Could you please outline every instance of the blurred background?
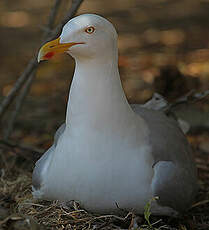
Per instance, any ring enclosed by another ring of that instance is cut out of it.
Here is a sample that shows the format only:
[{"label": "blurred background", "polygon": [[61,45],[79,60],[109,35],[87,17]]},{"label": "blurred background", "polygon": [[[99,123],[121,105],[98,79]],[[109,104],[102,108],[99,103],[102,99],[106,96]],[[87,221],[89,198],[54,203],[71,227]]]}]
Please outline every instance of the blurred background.
[{"label": "blurred background", "polygon": [[[128,99],[131,103],[144,103],[152,96],[153,92],[159,92],[170,102],[194,89],[198,91],[203,91],[209,88],[209,0],[203,0],[121,0],[101,1],[97,0],[85,0],[77,14],[88,13],[94,13],[104,16],[114,24],[119,34],[119,64],[122,82]],[[53,135],[58,126],[64,121],[69,88],[74,68],[74,61],[68,55],[62,55],[47,62],[40,64],[34,82],[16,123],[15,129],[12,134],[13,139],[30,145],[37,146],[44,149],[51,145]],[[0,32],[1,36],[0,43],[0,95],[1,99],[8,94],[14,83],[18,78],[30,59],[37,53],[50,9],[54,1],[50,0],[27,0],[9,1],[1,0],[0,5]],[[177,113],[190,124],[193,129],[209,127],[209,105],[207,100],[191,105],[185,105],[178,108]],[[70,1],[63,1],[57,23],[62,19],[67,9],[70,5]],[[3,125],[6,129],[8,116],[5,115]],[[204,143],[208,142],[209,138],[204,137]],[[10,112],[15,107],[10,106]],[[209,151],[209,146],[205,149]]]}]

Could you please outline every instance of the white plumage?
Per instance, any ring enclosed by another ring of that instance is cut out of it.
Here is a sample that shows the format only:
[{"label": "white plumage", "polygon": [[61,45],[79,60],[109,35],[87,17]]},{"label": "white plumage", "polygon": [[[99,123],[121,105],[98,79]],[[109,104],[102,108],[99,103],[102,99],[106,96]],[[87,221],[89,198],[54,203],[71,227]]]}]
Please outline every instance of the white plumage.
[{"label": "white plumage", "polygon": [[64,27],[60,38],[44,46],[39,52],[39,60],[48,59],[48,53],[66,52],[74,57],[76,65],[67,108],[66,123],[60,127],[55,136],[54,144],[42,157],[36,164],[33,175],[33,195],[38,198],[65,201],[75,200],[79,201],[81,205],[88,210],[98,212],[118,212],[117,203],[121,209],[133,210],[137,213],[142,213],[145,205],[152,197],[158,196],[159,200],[153,203],[152,210],[154,214],[172,215],[185,210],[191,205],[197,190],[196,177],[196,171],[191,154],[191,150],[184,135],[179,128],[177,122],[160,112],[136,106],[133,112],[122,89],[118,68],[117,34],[112,24],[100,16],[91,14],[85,14],[70,20]]}]

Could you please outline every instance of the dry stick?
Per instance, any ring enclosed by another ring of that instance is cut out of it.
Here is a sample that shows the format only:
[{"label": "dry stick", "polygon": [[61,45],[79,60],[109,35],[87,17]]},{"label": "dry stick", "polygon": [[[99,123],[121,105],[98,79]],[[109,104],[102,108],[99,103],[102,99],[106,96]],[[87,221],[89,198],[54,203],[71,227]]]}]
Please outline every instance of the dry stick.
[{"label": "dry stick", "polygon": [[[3,116],[9,106],[12,102],[18,92],[22,87],[27,79],[34,69],[36,69],[38,65],[37,61],[37,57],[35,55],[35,57],[31,59],[25,70],[18,79],[13,87],[10,91],[8,95],[5,97],[0,105],[0,118]],[[60,32],[63,26],[68,20],[72,18],[78,9],[81,4],[84,0],[73,0],[72,3],[71,7],[68,12],[66,17],[64,19],[50,34],[47,38],[45,42],[56,37]]]},{"label": "dry stick", "polygon": [[29,76],[29,77],[26,81],[22,90],[18,96],[17,96],[14,110],[11,115],[9,119],[8,127],[6,129],[4,136],[4,140],[7,140],[10,136],[13,130],[15,123],[17,117],[20,111],[23,104],[24,100],[26,97],[30,89],[32,83],[35,76],[36,71],[34,70]]},{"label": "dry stick", "polygon": [[36,152],[37,153],[41,156],[44,152],[44,150],[42,149],[36,148],[32,146],[25,145],[12,142],[4,140],[0,140],[0,145],[2,145],[6,146],[10,148],[16,148],[27,151],[34,153]]},{"label": "dry stick", "polygon": [[60,24],[56,26],[56,27],[51,34],[52,35],[48,37],[48,40],[54,39],[61,31],[64,24],[66,24],[66,22],[70,20],[76,13],[80,6],[84,0],[72,0],[72,4],[68,12],[65,17]]},{"label": "dry stick", "polygon": [[172,109],[181,104],[192,103],[194,103],[200,100],[205,99],[208,95],[209,97],[209,90],[204,91],[199,93],[195,93],[193,89],[192,91],[191,91],[187,94],[186,95],[179,98],[173,103],[169,104],[164,109],[165,112],[167,113],[171,112]]},{"label": "dry stick", "polygon": [[[4,138],[5,140],[8,139],[11,134],[17,117],[23,104],[24,100],[28,93],[32,83],[35,76],[35,74],[33,71],[26,80],[26,82],[24,88],[16,100],[16,104],[15,109],[12,114],[9,120],[8,128],[7,129]],[[56,0],[54,5],[50,13],[48,23],[46,29],[47,29],[44,35],[44,39],[42,40],[46,40],[50,33],[55,21],[56,16],[58,12],[59,7],[61,3],[61,1],[60,0]],[[72,5],[72,6],[67,16],[68,17],[73,14],[75,13],[79,6],[80,6],[81,2],[78,4],[77,1],[75,1],[77,4]],[[62,24],[61,22],[60,26]],[[59,27],[62,28],[62,26]]]},{"label": "dry stick", "polygon": [[[23,157],[25,159],[29,160],[33,163],[34,163],[43,155],[44,151],[43,149],[37,148],[36,147],[23,144],[21,144],[13,142],[2,140],[0,140],[0,147],[2,150],[11,149],[16,152],[18,149],[18,156]],[[1,152],[0,155],[1,157]]]},{"label": "dry stick", "polygon": [[12,102],[16,95],[23,85],[27,79],[28,77],[33,71],[37,66],[38,65],[36,57],[35,57],[31,59],[31,60],[22,74],[15,83],[15,84],[12,89],[11,89],[9,93],[3,100],[0,106],[0,119],[4,114],[5,112],[8,107]]},{"label": "dry stick", "polygon": [[48,31],[45,32],[44,36],[44,40],[45,40],[53,27],[56,19],[56,17],[58,13],[62,1],[60,0],[55,0],[54,6],[52,8],[49,15],[48,22],[46,26],[46,27]]},{"label": "dry stick", "polygon": [[[15,122],[23,104],[26,97],[29,91],[36,73],[36,72],[37,71],[33,70],[26,81],[26,83],[22,85],[24,85],[24,87],[22,91],[21,91],[19,96],[16,99],[15,109],[14,110],[11,115],[9,119],[8,126],[6,129],[5,136],[4,134],[4,139],[7,140],[10,136],[14,127]],[[46,28],[47,29],[43,36],[43,40],[44,40],[49,36],[50,32],[53,27],[58,11],[62,1],[60,0],[55,0],[55,2],[50,12],[48,22]]]}]

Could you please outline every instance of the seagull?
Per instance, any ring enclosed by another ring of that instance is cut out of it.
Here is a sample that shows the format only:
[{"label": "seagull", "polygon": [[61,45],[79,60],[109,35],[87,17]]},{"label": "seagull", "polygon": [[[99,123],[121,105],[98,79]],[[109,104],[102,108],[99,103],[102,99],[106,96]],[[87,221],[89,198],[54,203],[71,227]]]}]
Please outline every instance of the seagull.
[{"label": "seagull", "polygon": [[137,105],[132,108],[128,102],[121,84],[118,66],[117,32],[112,24],[103,17],[93,14],[83,14],[72,19],[66,23],[59,38],[49,42],[42,46],[38,55],[38,62],[50,59],[58,53],[67,53],[75,59],[75,70],[70,90],[65,123],[56,132],[53,144],[36,163],[33,173],[32,182],[33,196],[38,199],[53,200],[64,202],[76,201],[86,210],[98,213],[117,213],[122,210],[133,211],[138,214],[143,214],[145,205],[152,199],[158,197],[152,202],[151,209],[152,214],[172,216],[184,212],[191,206],[197,191],[197,179],[196,168],[192,156],[192,150],[178,124],[175,120],[166,116],[163,112]]}]

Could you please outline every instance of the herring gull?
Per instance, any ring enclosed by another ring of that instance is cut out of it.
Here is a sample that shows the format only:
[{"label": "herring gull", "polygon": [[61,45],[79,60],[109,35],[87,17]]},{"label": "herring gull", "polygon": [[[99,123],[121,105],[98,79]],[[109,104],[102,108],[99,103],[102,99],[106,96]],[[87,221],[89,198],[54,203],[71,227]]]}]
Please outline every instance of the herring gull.
[{"label": "herring gull", "polygon": [[174,119],[168,117],[162,112],[150,109],[136,104],[133,109],[128,103],[121,84],[118,66],[117,32],[112,24],[102,17],[94,14],[83,14],[72,19],[64,26],[60,37],[45,44],[39,51],[38,61],[49,59],[58,53],[69,53],[75,60],[76,66],[70,90],[65,123],[56,132],[53,144],[37,162],[33,174],[33,195],[37,198],[51,200],[58,200],[62,202],[72,201],[79,201],[80,205],[87,210],[100,213],[117,213],[119,210],[116,204],[122,209],[135,211],[137,213],[143,213],[146,203],[152,198],[157,196],[159,199],[153,202],[151,210],[152,214],[175,215],[188,209],[192,203],[197,190],[197,177],[191,149],[183,133]]}]

